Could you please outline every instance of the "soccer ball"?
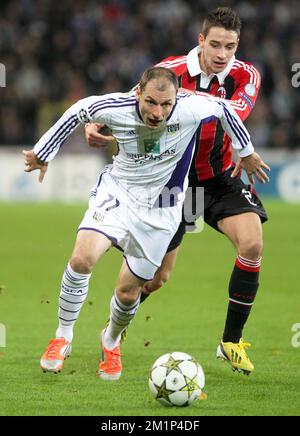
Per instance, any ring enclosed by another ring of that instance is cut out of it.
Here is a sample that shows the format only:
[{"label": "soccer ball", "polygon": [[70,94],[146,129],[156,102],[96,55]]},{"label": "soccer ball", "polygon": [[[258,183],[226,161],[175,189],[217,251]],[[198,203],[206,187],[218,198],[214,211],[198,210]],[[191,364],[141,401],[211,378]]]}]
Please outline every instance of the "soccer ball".
[{"label": "soccer ball", "polygon": [[152,367],[149,379],[149,388],[154,398],[164,405],[173,406],[189,406],[197,400],[201,394],[205,384],[205,376],[202,367],[194,358],[187,354],[182,352],[171,352],[163,355],[156,360]]}]

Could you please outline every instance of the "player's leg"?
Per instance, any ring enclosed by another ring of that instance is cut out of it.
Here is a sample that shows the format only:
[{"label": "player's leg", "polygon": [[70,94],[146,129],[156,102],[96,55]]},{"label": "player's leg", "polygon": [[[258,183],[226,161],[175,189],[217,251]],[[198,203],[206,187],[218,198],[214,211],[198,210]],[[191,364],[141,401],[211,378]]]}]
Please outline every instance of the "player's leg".
[{"label": "player's leg", "polygon": [[[259,284],[259,275],[263,245],[263,237],[261,221],[260,217],[255,213],[251,212],[225,218],[218,222],[219,229],[228,237],[235,247],[237,252],[237,257],[231,277],[229,285],[229,302],[225,327],[221,346],[226,355],[234,353],[237,361],[235,367],[238,369],[245,369],[244,372],[249,373],[253,370],[253,366],[245,353],[245,345],[241,340],[243,330],[248,318],[255,299]],[[234,346],[231,344],[239,344]]]},{"label": "player's leg", "polygon": [[73,337],[73,329],[82,307],[87,297],[90,277],[94,266],[104,253],[111,247],[112,243],[107,237],[100,233],[89,230],[81,230],[78,233],[73,252],[70,260],[63,274],[59,299],[59,324],[56,333],[56,338],[50,341],[48,346],[40,362],[42,369],[46,371],[57,372],[62,369],[64,359],[70,355],[71,351],[71,344]]},{"label": "player's leg", "polygon": [[175,267],[176,262],[179,249],[179,245],[178,247],[166,253],[161,266],[158,269],[153,279],[153,280],[146,282],[143,288],[141,299],[141,303],[153,292],[161,288],[169,279],[172,272]]},{"label": "player's leg", "polygon": [[[173,270],[175,266],[180,244],[181,244],[183,237],[185,233],[185,224],[186,223],[182,222],[179,227],[170,244],[161,265],[156,272],[154,277],[151,281],[147,281],[144,285],[141,295],[140,299],[140,303],[143,303],[151,294],[153,292],[159,289],[168,281]],[[123,343],[126,339],[128,331],[128,328],[123,330],[121,337],[121,343]]]},{"label": "player's leg", "polygon": [[110,304],[110,316],[108,324],[102,334],[102,356],[100,361],[98,375],[105,380],[116,380],[120,378],[122,369],[120,348],[120,344],[122,332],[126,329],[133,319],[138,309],[140,302],[140,297],[143,286],[146,280],[139,278],[132,273],[128,267],[126,262],[124,261],[118,278],[115,291]]},{"label": "player's leg", "polygon": [[[168,281],[176,263],[177,255],[179,251],[179,246],[171,251],[166,253],[162,263],[161,267],[159,267],[153,279],[150,281],[145,282],[142,291],[140,298],[140,303],[143,303],[151,294],[153,292],[159,289]],[[128,332],[128,326],[121,332],[121,344],[126,340]]]},{"label": "player's leg", "polygon": [[175,266],[180,245],[186,232],[186,223],[183,218],[177,230],[170,243],[165,256],[160,267],[156,272],[153,280],[147,282],[144,287],[141,296],[141,303],[153,292],[159,289],[168,281],[173,270]]}]

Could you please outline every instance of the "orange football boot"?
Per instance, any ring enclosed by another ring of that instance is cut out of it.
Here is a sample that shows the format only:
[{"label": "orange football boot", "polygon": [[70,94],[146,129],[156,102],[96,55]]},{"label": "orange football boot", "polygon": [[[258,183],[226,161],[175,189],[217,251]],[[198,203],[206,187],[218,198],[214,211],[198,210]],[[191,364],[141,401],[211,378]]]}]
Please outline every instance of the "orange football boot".
[{"label": "orange football boot", "polygon": [[56,373],[60,372],[63,368],[63,364],[65,359],[71,354],[72,347],[70,342],[63,338],[59,338],[50,340],[48,346],[40,360],[40,366],[44,372],[51,372]]},{"label": "orange football boot", "polygon": [[104,380],[117,380],[120,378],[122,370],[121,358],[120,345],[111,350],[106,349],[103,341],[104,331],[102,334],[102,357],[99,365],[98,376]]}]

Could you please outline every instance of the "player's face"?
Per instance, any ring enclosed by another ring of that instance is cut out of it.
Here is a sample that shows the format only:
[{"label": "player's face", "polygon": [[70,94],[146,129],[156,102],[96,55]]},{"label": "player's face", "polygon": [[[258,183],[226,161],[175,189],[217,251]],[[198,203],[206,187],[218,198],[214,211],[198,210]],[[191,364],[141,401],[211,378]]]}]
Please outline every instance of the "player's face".
[{"label": "player's face", "polygon": [[138,86],[136,94],[139,104],[139,110],[142,118],[146,126],[152,129],[156,129],[160,127],[164,124],[171,112],[175,104],[176,100],[176,90],[172,83],[168,84],[164,91],[160,91],[158,85],[157,80],[153,79],[148,83],[142,92]]},{"label": "player's face", "polygon": [[216,74],[221,72],[225,69],[237,50],[239,39],[238,35],[235,31],[227,30],[221,27],[212,27],[205,38],[201,33],[199,36],[199,46],[201,47],[201,51],[199,59],[202,70],[206,72],[208,75],[214,73]]}]

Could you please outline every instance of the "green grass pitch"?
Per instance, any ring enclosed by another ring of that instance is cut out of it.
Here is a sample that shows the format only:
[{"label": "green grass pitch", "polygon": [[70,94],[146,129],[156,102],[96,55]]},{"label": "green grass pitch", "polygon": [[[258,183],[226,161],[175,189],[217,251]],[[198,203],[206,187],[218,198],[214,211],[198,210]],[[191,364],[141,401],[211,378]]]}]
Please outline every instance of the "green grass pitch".
[{"label": "green grass pitch", "polygon": [[[300,415],[300,348],[292,347],[292,325],[300,323],[299,284],[300,232],[300,205],[289,205],[274,201],[265,201],[271,220],[264,225],[265,247],[260,288],[252,314],[245,330],[245,339],[253,344],[249,354],[256,367],[255,372],[249,377],[233,373],[227,363],[216,360],[215,352],[223,330],[227,301],[227,287],[235,256],[233,248],[224,237],[206,226],[201,234],[187,235],[182,246],[174,274],[167,285],[142,305],[129,331],[129,336],[123,347],[123,376],[118,382],[104,382],[96,377],[99,355],[99,333],[108,315],[109,303],[122,258],[117,250],[111,250],[97,266],[91,281],[89,295],[76,326],[72,357],[66,361],[64,371],[58,375],[41,373],[39,359],[48,342],[54,335],[57,324],[57,301],[62,273],[72,248],[77,226],[86,206],[46,205],[16,205],[0,204],[0,323],[6,326],[6,347],[0,350],[0,415],[131,415],[158,416],[163,415],[184,416],[225,415]],[[149,370],[156,358],[169,351],[184,351],[194,356],[203,366],[206,376],[207,401],[198,402],[189,408],[164,408],[150,396],[147,383]]]}]

